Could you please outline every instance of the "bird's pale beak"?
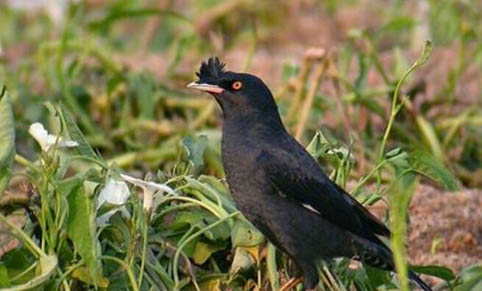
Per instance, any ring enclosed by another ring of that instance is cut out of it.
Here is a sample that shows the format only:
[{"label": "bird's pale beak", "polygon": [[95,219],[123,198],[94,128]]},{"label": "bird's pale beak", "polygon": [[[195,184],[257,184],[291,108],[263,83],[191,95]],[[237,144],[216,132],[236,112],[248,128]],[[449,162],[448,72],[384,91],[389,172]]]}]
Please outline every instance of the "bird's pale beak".
[{"label": "bird's pale beak", "polygon": [[193,82],[185,86],[188,88],[195,89],[210,93],[219,94],[223,92],[224,90],[224,89],[216,85],[213,85],[205,83],[199,83]]}]

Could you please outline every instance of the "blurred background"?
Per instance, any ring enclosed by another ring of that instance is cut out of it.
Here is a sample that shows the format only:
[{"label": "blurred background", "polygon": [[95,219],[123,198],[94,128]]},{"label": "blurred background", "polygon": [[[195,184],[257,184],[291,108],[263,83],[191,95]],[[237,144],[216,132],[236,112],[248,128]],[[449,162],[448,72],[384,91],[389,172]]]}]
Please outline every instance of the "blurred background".
[{"label": "blurred background", "polygon": [[[211,56],[219,56],[229,70],[250,72],[262,78],[273,91],[286,126],[305,145],[316,146],[314,137],[334,148],[344,148],[354,157],[340,181],[349,189],[377,165],[380,146],[390,114],[392,98],[397,83],[422,53],[426,40],[432,41],[432,51],[428,62],[413,72],[401,88],[402,108],[396,117],[386,149],[423,150],[451,172],[457,181],[458,191],[450,193],[424,178],[417,187],[410,207],[409,254],[413,263],[444,265],[457,273],[467,267],[480,264],[482,253],[482,2],[466,0],[325,0],[262,1],[244,0],[155,1],[63,0],[2,0],[0,4],[0,85],[5,84],[11,100],[15,122],[17,154],[27,159],[35,159],[39,148],[27,133],[31,123],[40,122],[54,128],[52,109],[45,102],[62,103],[72,115],[88,142],[106,161],[137,176],[158,175],[158,169],[170,178],[183,173],[224,177],[219,152],[221,116],[217,104],[210,98],[185,89],[185,85],[193,80],[201,62]],[[184,166],[186,139],[198,149],[201,135],[208,137],[208,143],[202,146],[202,160],[189,169]],[[338,162],[322,157],[320,161],[329,169],[336,169]],[[385,203],[375,203],[371,209],[382,216],[386,208]],[[380,178],[388,182],[393,176],[389,170]],[[382,196],[383,192],[375,185],[371,191]],[[2,204],[9,203],[4,196]]]}]

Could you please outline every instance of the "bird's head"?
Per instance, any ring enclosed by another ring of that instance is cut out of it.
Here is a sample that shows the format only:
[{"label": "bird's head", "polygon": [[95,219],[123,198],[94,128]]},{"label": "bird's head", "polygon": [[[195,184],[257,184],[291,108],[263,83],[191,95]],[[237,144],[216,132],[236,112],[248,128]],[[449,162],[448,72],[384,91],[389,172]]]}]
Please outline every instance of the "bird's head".
[{"label": "bird's head", "polygon": [[225,117],[235,115],[246,113],[266,113],[272,111],[277,112],[277,108],[272,95],[270,91],[263,81],[256,76],[244,73],[237,73],[224,70],[225,65],[216,57],[212,57],[202,63],[199,72],[195,74],[198,76],[199,80],[191,83],[186,87],[199,90],[209,93],[215,98],[222,108]]}]

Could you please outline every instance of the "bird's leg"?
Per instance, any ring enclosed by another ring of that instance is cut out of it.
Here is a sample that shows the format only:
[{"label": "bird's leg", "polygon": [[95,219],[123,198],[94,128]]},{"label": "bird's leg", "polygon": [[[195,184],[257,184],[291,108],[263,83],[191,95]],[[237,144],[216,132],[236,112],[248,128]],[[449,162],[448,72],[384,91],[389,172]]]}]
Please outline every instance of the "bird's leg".
[{"label": "bird's leg", "polygon": [[281,291],[287,291],[294,287],[299,283],[301,282],[302,278],[300,277],[296,277],[291,279],[278,290]]}]

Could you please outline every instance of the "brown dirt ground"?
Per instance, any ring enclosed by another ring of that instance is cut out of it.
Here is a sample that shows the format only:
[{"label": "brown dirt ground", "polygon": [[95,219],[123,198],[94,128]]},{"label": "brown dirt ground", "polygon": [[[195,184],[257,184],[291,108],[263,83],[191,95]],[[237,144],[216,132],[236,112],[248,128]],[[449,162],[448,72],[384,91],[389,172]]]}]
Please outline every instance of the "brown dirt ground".
[{"label": "brown dirt ground", "polygon": [[461,190],[454,193],[440,190],[426,185],[420,185],[410,205],[410,221],[408,250],[414,264],[433,264],[446,266],[457,272],[464,267],[482,262],[482,189]]},{"label": "brown dirt ground", "polygon": [[[457,273],[463,268],[482,262],[482,189],[462,189],[455,192],[449,192],[424,184],[419,184],[409,207],[410,216],[408,240],[408,246],[409,262],[415,265],[439,265],[447,267]],[[386,203],[381,201],[369,209],[379,217],[383,216],[386,210]]]}]

